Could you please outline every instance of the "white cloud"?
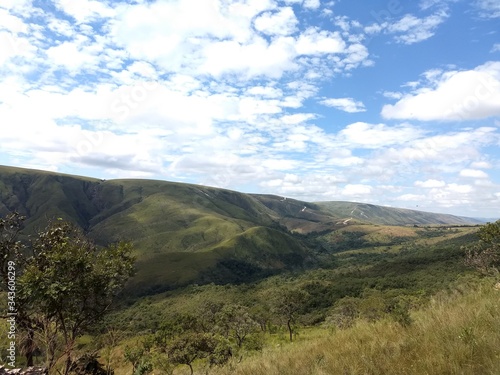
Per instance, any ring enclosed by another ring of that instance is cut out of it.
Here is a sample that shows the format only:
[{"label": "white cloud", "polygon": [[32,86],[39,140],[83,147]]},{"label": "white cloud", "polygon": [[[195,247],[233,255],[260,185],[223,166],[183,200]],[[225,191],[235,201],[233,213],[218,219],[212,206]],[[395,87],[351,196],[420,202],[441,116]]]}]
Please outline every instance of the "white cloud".
[{"label": "white cloud", "polygon": [[366,111],[364,104],[360,101],[356,101],[352,98],[328,98],[319,102],[322,104],[329,107],[333,107],[340,110],[351,113],[362,112]]},{"label": "white cloud", "polygon": [[255,38],[253,42],[243,45],[233,41],[224,41],[213,43],[205,48],[204,55],[204,63],[200,68],[200,72],[207,73],[217,77],[227,73],[242,74],[244,78],[248,78],[262,76],[268,76],[274,78],[279,78],[287,70],[294,70],[299,67],[293,62],[294,54],[292,41],[288,38],[280,37],[269,43],[263,38]]},{"label": "white cloud", "polygon": [[457,132],[452,132],[421,138],[415,139],[406,146],[399,149],[388,150],[388,158],[397,162],[433,161],[435,163],[464,163],[476,158],[479,156],[478,148],[490,144],[497,142],[499,135],[494,128],[483,127],[476,129]]},{"label": "white cloud", "polygon": [[425,181],[417,181],[415,182],[415,186],[425,188],[440,188],[445,186],[446,185],[445,181],[441,180],[429,179]]},{"label": "white cloud", "polygon": [[328,53],[339,53],[344,52],[346,45],[342,38],[338,32],[332,32],[324,30],[319,30],[316,28],[309,28],[299,36],[295,44],[295,48],[298,55],[312,55]]},{"label": "white cloud", "polygon": [[413,194],[409,193],[411,194],[404,194],[400,196],[396,197],[396,200],[405,201],[425,201],[427,197],[423,195],[417,194]]},{"label": "white cloud", "polygon": [[347,126],[337,134],[340,142],[351,146],[367,148],[375,148],[386,147],[405,144],[420,137],[421,131],[409,125],[404,125],[391,127],[384,124],[370,124],[362,122],[357,122]]},{"label": "white cloud", "polygon": [[294,173],[289,173],[276,178],[261,182],[260,186],[267,190],[267,189],[272,188],[278,194],[285,196],[289,196],[306,199],[307,201],[312,196],[316,197],[316,200],[333,200],[339,197],[341,191],[341,187],[345,183],[345,179],[342,176],[324,173],[318,174],[309,174],[302,176],[300,176]]},{"label": "white cloud", "polygon": [[55,66],[62,66],[68,70],[74,72],[78,72],[86,66],[91,66],[97,64],[99,49],[93,50],[87,46],[85,46],[86,38],[82,36],[79,41],[69,42],[64,42],[58,46],[50,47],[46,52],[48,57]]},{"label": "white cloud", "polygon": [[475,5],[479,8],[480,12],[481,15],[486,18],[496,18],[500,17],[500,3],[496,0],[477,0],[476,2],[475,0]]},{"label": "white cloud", "polygon": [[259,31],[269,35],[288,35],[292,34],[297,30],[298,20],[295,15],[293,9],[290,7],[285,7],[273,12],[266,12],[258,16],[254,21],[254,27]]},{"label": "white cloud", "polygon": [[27,25],[18,17],[9,13],[7,10],[0,8],[0,30],[4,30],[9,31],[13,33],[27,33],[28,29]]},{"label": "white cloud", "polygon": [[[186,0],[115,2],[96,0],[56,0],[57,12],[48,7],[44,13],[28,0],[3,0],[0,5],[0,123],[10,125],[0,132],[0,163],[60,170],[64,172],[123,177],[150,177],[201,183],[240,190],[251,189],[314,200],[352,199],[372,202],[394,200],[396,196],[417,197],[424,188],[434,207],[483,200],[489,208],[500,188],[493,181],[499,166],[491,146],[499,145],[498,126],[481,127],[477,124],[461,129],[403,123],[391,124],[360,122],[346,125],[326,118],[317,102],[351,112],[366,112],[362,116],[367,122],[371,115],[361,100],[338,95],[344,90],[332,77],[351,77],[354,68],[372,65],[362,24],[340,14],[324,17],[323,8],[333,6],[333,2],[290,0],[277,2],[273,0]],[[431,17],[418,19],[406,15],[395,22],[381,23],[373,33],[386,33],[404,43],[413,43],[434,32],[438,22]],[[383,95],[399,102],[438,90],[460,71],[431,69],[423,74],[420,81],[406,87],[407,94],[379,90]],[[492,75],[497,69],[495,62],[476,68],[473,72]],[[486,167],[492,179],[484,178]]]},{"label": "white cloud", "polygon": [[[26,38],[17,36],[9,32],[0,31],[0,64],[6,64],[9,60],[17,56],[22,56],[27,58],[32,57],[36,49]],[[5,65],[3,66],[5,69]]]},{"label": "white cloud", "polygon": [[[262,12],[271,10],[275,8],[274,2],[263,0],[228,3],[217,0],[209,0],[201,2],[194,0],[177,0],[169,2],[158,2],[124,7],[120,8],[118,17],[113,23],[113,33],[115,41],[126,49],[134,58],[155,61],[167,70],[177,70],[181,68],[193,68],[203,63],[204,48],[212,46],[214,41],[218,43],[229,42],[218,47],[219,51],[223,46],[226,51],[236,52],[238,45],[242,50],[247,45],[259,45],[258,41],[253,40],[254,34],[252,27],[252,19]],[[269,52],[264,47],[262,52]],[[196,12],[191,11],[196,8]]]},{"label": "white cloud", "polygon": [[103,3],[104,2],[89,0],[56,0],[55,2],[57,7],[64,11],[67,14],[71,16],[76,19],[80,23],[84,23],[96,19],[96,18],[111,17],[115,14],[114,10]]},{"label": "white cloud", "polygon": [[369,35],[379,34],[383,32],[390,35],[394,35],[394,40],[398,43],[409,45],[427,40],[435,34],[436,30],[449,16],[444,9],[442,9],[429,16],[422,18],[417,17],[411,14],[407,14],[398,20],[393,22],[389,20],[371,24],[363,28],[364,32]]},{"label": "white cloud", "polygon": [[395,23],[391,24],[386,28],[387,32],[396,34],[395,39],[397,42],[405,44],[414,44],[425,40],[433,36],[437,27],[447,19],[448,15],[443,11],[439,11],[439,12],[424,18],[418,18],[412,15],[408,14]]},{"label": "white cloud", "polygon": [[490,51],[491,53],[500,52],[500,43],[495,43],[491,49]]},{"label": "white cloud", "polygon": [[481,170],[475,169],[462,169],[459,174],[461,177],[474,178],[478,178],[482,179],[484,178],[488,178],[488,174]]},{"label": "white cloud", "polygon": [[62,35],[69,38],[74,38],[77,33],[72,24],[66,20],[62,20],[53,18],[54,19],[49,20],[47,27],[52,31],[60,35]]},{"label": "white cloud", "polygon": [[477,161],[470,164],[471,168],[478,168],[487,169],[492,168],[492,167],[491,163],[484,161]]},{"label": "white cloud", "polygon": [[267,87],[261,86],[255,86],[248,89],[247,92],[250,95],[254,95],[263,97],[268,98],[279,98],[283,96],[283,91],[280,89],[273,87],[265,86]]},{"label": "white cloud", "polygon": [[0,4],[0,8],[2,8],[15,12],[23,14],[28,14],[33,0],[3,0]]},{"label": "white cloud", "polygon": [[348,184],[341,190],[341,195],[348,197],[361,197],[369,195],[371,195],[373,190],[372,186],[363,184]]},{"label": "white cloud", "polygon": [[439,120],[449,121],[454,120],[465,120],[480,119],[500,115],[500,61],[492,61],[479,66],[472,70],[444,72],[427,84],[428,86],[417,90],[410,94],[406,95],[394,105],[385,105],[381,113],[383,117],[393,119],[415,119],[424,121]]},{"label": "white cloud", "polygon": [[300,124],[308,121],[315,118],[317,116],[316,115],[308,113],[297,113],[299,114],[287,115],[284,116],[280,119],[283,123],[288,124]]},{"label": "white cloud", "polygon": [[390,99],[394,99],[398,100],[402,98],[403,96],[403,94],[399,92],[386,91],[382,93],[383,96],[388,98]]},{"label": "white cloud", "polygon": [[339,62],[337,71],[340,72],[344,70],[348,71],[358,67],[360,64],[364,66],[369,66],[374,65],[372,61],[368,59],[369,55],[368,50],[365,46],[359,43],[355,43],[348,46],[346,50],[347,56]]},{"label": "white cloud", "polygon": [[[338,32],[300,25],[291,7],[278,7],[272,0],[246,1],[228,4],[220,0],[208,0],[201,3],[194,0],[177,0],[169,2],[160,2],[119,7],[117,17],[111,24],[113,39],[116,45],[124,48],[133,59],[153,61],[159,68],[168,72],[181,72],[185,74],[199,76],[211,75],[217,78],[228,75],[242,79],[263,78],[278,79],[286,73],[293,73],[299,70],[306,70],[305,77],[318,78],[331,69],[331,61],[328,56],[334,54],[341,54],[342,58],[336,59],[334,68],[336,72],[352,69],[363,63],[367,64],[368,53],[365,47],[359,43],[348,44]],[[197,13],[191,13],[196,7]],[[262,34],[269,36],[264,38]]]},{"label": "white cloud", "polygon": [[320,7],[320,0],[304,0],[304,4],[302,5],[306,8],[311,9],[316,9]]},{"label": "white cloud", "polygon": [[463,207],[470,206],[471,208],[471,216],[474,210],[477,209],[477,205],[482,204],[481,200],[477,200],[475,196],[483,192],[481,187],[454,183],[448,183],[444,186],[440,186],[435,188],[426,189],[425,195],[423,194],[408,193],[396,197],[396,201],[409,201],[418,203],[418,209],[427,211],[442,212],[443,209],[450,208],[459,205]]}]

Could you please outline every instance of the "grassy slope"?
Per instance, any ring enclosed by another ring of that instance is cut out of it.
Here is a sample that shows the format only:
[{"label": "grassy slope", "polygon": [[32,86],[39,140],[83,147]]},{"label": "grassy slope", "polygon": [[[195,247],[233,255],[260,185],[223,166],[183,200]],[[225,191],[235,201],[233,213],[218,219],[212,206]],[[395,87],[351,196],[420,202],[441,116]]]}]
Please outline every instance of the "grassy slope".
[{"label": "grassy slope", "polygon": [[317,205],[313,203],[305,202],[292,199],[285,199],[282,197],[271,195],[253,195],[256,199],[267,207],[272,210],[274,218],[290,230],[299,233],[320,232],[326,230],[330,230],[336,227],[336,223],[341,219],[341,216],[324,211]]},{"label": "grassy slope", "polygon": [[133,241],[138,259],[138,274],[129,286],[146,293],[163,290],[193,282],[235,282],[246,281],[294,266],[301,265],[308,255],[301,240],[289,236],[274,220],[272,211],[252,196],[228,190],[184,184],[150,180],[119,180],[103,181],[58,174],[6,167],[0,169],[0,215],[16,209],[29,217],[26,223],[27,233],[43,227],[48,219],[60,217],[74,222],[87,231],[101,245],[121,240]]},{"label": "grassy slope", "polygon": [[92,234],[96,237],[110,240],[127,239],[133,240],[138,248],[151,250],[155,253],[163,253],[184,251],[191,252],[207,250],[211,247],[240,233],[253,226],[260,225],[272,225],[272,221],[267,214],[267,209],[244,194],[229,191],[184,184],[144,180],[115,180],[103,182],[100,195],[107,205],[92,221]]},{"label": "grassy slope", "polygon": [[141,294],[153,294],[172,287],[184,286],[192,282],[200,283],[213,282],[225,284],[253,281],[280,271],[302,268],[311,256],[310,252],[303,244],[292,237],[277,230],[264,227],[253,227],[204,251],[192,253],[180,252],[174,252],[159,254],[149,254],[140,258],[137,265],[138,274],[129,284],[129,290],[141,291]]},{"label": "grassy slope", "polygon": [[[267,349],[261,354],[244,360],[213,373],[219,375],[281,375],[372,374],[416,375],[425,374],[497,374],[500,367],[500,357],[497,352],[500,345],[500,292],[489,285],[478,289],[460,290],[450,295],[442,293],[433,299],[427,308],[412,313],[413,323],[407,329],[390,320],[384,320],[373,323],[359,322],[354,328],[330,332],[323,330],[320,338],[302,338],[302,342]],[[180,368],[176,374],[184,374]]]},{"label": "grassy slope", "polygon": [[0,167],[0,214],[3,215],[15,209],[29,218],[26,224],[27,230],[31,231],[45,226],[48,219],[52,219],[56,217],[63,217],[74,222],[84,228],[88,228],[88,220],[97,213],[97,209],[91,202],[91,197],[94,189],[97,185],[99,180],[81,177],[56,174],[49,172],[22,169],[7,167]]},{"label": "grassy slope", "polygon": [[370,222],[375,224],[392,225],[433,224],[474,224],[481,223],[477,220],[444,214],[438,214],[406,209],[383,207],[370,204],[350,202],[317,202],[317,206],[325,211],[340,217],[349,218]]}]

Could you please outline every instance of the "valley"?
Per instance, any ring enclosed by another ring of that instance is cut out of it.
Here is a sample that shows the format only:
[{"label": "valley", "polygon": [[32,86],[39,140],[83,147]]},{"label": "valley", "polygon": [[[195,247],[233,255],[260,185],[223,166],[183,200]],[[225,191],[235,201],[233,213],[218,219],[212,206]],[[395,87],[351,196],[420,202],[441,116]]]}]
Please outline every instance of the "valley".
[{"label": "valley", "polygon": [[[187,374],[191,373],[242,374],[330,373],[342,368],[349,373],[365,373],[368,368],[349,354],[353,350],[376,350],[367,355],[374,362],[372,372],[387,372],[394,363],[373,360],[383,351],[407,351],[416,357],[425,341],[412,341],[413,331],[423,334],[437,346],[444,342],[431,332],[449,302],[450,312],[458,317],[460,306],[473,303],[475,290],[486,298],[482,303],[495,303],[486,280],[464,264],[465,248],[477,242],[477,232],[482,223],[475,219],[349,202],[306,202],[278,196],[249,194],[203,186],[151,180],[104,180],[0,166],[0,217],[16,210],[26,217],[20,238],[24,240],[36,233],[49,221],[60,220],[74,224],[99,246],[121,241],[131,242],[135,259],[135,272],[104,319],[78,340],[78,353],[99,353],[100,363],[114,369],[115,374],[146,373]],[[307,353],[307,358],[297,362],[276,347]],[[192,361],[177,355],[193,346],[202,345]],[[482,336],[489,346],[494,342],[493,333],[474,328],[474,337]],[[449,326],[452,331],[468,330],[472,318],[466,324],[454,320]],[[323,348],[341,353],[349,363],[329,354]],[[339,350],[337,340],[347,340],[349,349]],[[431,365],[416,366],[415,374]],[[438,306],[432,304],[442,293]],[[286,369],[275,364],[287,362]],[[395,334],[402,338],[392,343]]]}]

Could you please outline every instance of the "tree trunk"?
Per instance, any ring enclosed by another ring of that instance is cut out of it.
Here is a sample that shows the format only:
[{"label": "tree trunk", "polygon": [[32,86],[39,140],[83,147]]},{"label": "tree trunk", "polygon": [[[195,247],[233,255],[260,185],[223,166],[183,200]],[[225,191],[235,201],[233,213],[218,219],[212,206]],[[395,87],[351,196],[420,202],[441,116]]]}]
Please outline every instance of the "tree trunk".
[{"label": "tree trunk", "polygon": [[33,367],[34,365],[34,345],[35,347],[34,340],[34,331],[33,329],[29,327],[28,329],[26,343],[26,351],[25,355],[27,364],[27,367]]},{"label": "tree trunk", "polygon": [[188,365],[190,369],[190,374],[193,375],[194,371],[192,365],[189,363]]},{"label": "tree trunk", "polygon": [[291,320],[289,320],[287,321],[287,325],[289,332],[289,337],[291,343],[293,340],[293,330],[291,326]]},{"label": "tree trunk", "polygon": [[64,375],[68,375],[70,371],[72,363],[70,353],[68,353],[67,356],[66,362],[65,366]]}]

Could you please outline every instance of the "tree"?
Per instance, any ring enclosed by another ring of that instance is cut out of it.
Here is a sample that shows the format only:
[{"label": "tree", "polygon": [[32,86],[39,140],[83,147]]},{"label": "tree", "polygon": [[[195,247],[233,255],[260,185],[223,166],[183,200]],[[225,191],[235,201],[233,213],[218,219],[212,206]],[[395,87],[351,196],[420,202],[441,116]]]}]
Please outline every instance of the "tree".
[{"label": "tree", "polygon": [[477,234],[479,238],[479,242],[466,248],[466,252],[465,263],[469,266],[476,268],[480,272],[485,275],[493,275],[498,277],[500,270],[500,220],[494,223],[488,223],[480,228]]},{"label": "tree", "polygon": [[289,334],[290,341],[293,341],[293,329],[298,315],[303,308],[307,300],[307,293],[301,289],[293,288],[285,288],[280,290],[273,300],[274,307],[273,308],[274,312],[285,321]]},{"label": "tree", "polygon": [[230,304],[224,306],[218,315],[218,325],[220,328],[222,334],[226,337],[231,337],[236,340],[237,346],[241,348],[246,338],[251,334],[257,331],[259,324],[250,316],[248,307]]},{"label": "tree", "polygon": [[153,368],[151,350],[151,346],[152,342],[147,339],[142,341],[139,346],[132,347],[126,346],[124,350],[124,358],[132,364],[132,375],[143,375],[151,372]]},{"label": "tree", "polygon": [[198,359],[208,359],[210,366],[217,365],[222,365],[228,361],[232,354],[230,344],[222,337],[206,333],[188,332],[173,339],[168,345],[167,350],[169,360],[173,365],[182,364],[187,365],[190,369],[191,375],[194,373],[193,362]]},{"label": "tree", "polygon": [[27,355],[28,365],[32,365],[32,357],[35,339],[44,346],[46,354],[46,366],[51,370],[60,358],[66,358],[62,373],[68,374],[73,363],[72,355],[76,339],[94,324],[100,320],[108,309],[113,299],[121,290],[133,271],[134,259],[131,255],[131,245],[127,243],[114,244],[104,248],[99,248],[72,224],[59,220],[51,223],[36,235],[26,249],[14,240],[21,226],[22,219],[19,215],[11,214],[1,221],[2,238],[0,249],[2,276],[5,282],[5,262],[16,260],[16,300],[18,304],[20,327],[26,330],[30,348]]}]

